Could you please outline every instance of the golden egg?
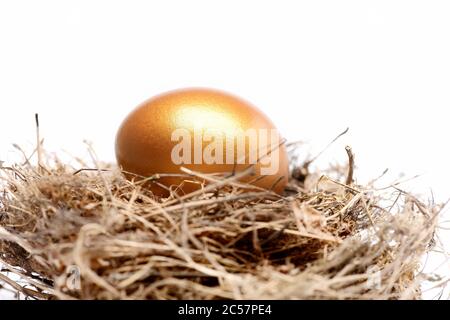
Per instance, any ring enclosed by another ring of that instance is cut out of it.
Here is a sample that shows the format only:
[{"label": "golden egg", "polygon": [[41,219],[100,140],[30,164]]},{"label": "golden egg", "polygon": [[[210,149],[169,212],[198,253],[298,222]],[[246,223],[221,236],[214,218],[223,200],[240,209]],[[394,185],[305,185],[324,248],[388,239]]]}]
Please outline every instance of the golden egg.
[{"label": "golden egg", "polygon": [[288,181],[288,157],[283,141],[273,123],[260,110],[243,100],[227,93],[211,89],[193,88],[173,91],[156,96],[144,102],[128,115],[118,130],[115,147],[117,162],[128,178],[137,180],[157,174],[162,175],[156,183],[150,183],[150,190],[157,195],[166,196],[170,189],[179,193],[187,193],[200,188],[203,182],[199,178],[185,177],[181,167],[200,173],[229,175],[246,170],[252,172],[239,180],[281,194]]}]

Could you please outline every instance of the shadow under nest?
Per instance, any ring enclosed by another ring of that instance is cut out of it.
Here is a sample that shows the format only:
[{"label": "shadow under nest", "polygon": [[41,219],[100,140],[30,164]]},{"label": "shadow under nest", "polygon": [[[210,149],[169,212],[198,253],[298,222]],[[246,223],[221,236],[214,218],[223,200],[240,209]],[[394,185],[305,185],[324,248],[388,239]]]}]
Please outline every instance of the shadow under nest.
[{"label": "shadow under nest", "polygon": [[[413,299],[421,298],[419,263],[424,253],[431,249],[438,216],[443,206],[426,204],[393,185],[378,190],[373,183],[363,186],[352,183],[353,162],[343,167],[330,168],[321,172],[309,172],[307,164],[293,168],[289,184],[283,196],[240,183],[237,176],[201,175],[202,179],[208,180],[201,190],[187,195],[173,195],[167,199],[157,199],[139,182],[128,182],[117,168],[110,166],[103,170],[79,170],[47,155],[45,164],[34,166],[29,161],[9,167],[0,168],[2,183],[0,198],[0,263],[3,269],[0,280],[29,297],[39,299]],[[185,174],[193,178],[197,173],[185,170]],[[27,283],[16,281],[18,276]]]}]

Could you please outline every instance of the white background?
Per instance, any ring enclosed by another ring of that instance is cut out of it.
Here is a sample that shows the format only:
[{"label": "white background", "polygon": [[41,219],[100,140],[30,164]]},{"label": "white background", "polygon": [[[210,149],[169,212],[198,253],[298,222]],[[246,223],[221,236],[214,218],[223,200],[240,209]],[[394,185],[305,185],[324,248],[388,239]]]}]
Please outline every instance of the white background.
[{"label": "white background", "polygon": [[[93,142],[100,159],[114,162],[113,142],[117,127],[128,112],[142,101],[160,92],[186,86],[203,86],[221,89],[237,94],[252,102],[270,116],[288,140],[303,140],[310,144],[303,152],[316,152],[347,127],[351,131],[325,153],[318,164],[346,160],[344,145],[351,145],[357,157],[359,182],[377,176],[386,168],[390,169],[389,179],[404,173],[406,178],[422,174],[405,187],[431,198],[431,189],[437,202],[450,198],[450,172],[449,132],[447,111],[450,105],[450,1],[233,1],[38,1],[0,1],[0,160],[13,159],[11,142],[30,148],[34,145],[34,112],[40,114],[45,145],[49,150],[86,156],[83,138]],[[448,232],[442,236],[443,242],[450,242]],[[450,269],[447,261],[443,271]]]}]

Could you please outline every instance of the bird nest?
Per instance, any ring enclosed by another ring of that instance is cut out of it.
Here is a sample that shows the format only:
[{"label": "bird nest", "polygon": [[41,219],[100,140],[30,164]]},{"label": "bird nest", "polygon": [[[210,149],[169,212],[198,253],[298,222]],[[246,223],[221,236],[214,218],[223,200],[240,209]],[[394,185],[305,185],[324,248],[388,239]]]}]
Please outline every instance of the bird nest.
[{"label": "bird nest", "polygon": [[30,160],[8,167],[1,167],[0,222],[0,281],[31,298],[44,299],[413,299],[421,298],[419,269],[421,257],[433,247],[433,237],[442,205],[426,204],[394,185],[376,189],[373,182],[366,185],[354,184],[352,152],[348,149],[349,165],[332,167],[320,172],[309,172],[309,161],[292,167],[290,181],[283,196],[239,182],[241,175],[252,174],[252,169],[233,175],[207,175],[183,169],[187,179],[194,178],[207,182],[197,191],[186,195],[173,189],[169,198],[161,199],[154,196],[143,184],[157,182],[159,175],[129,182],[116,167],[99,165],[86,169],[66,164],[45,154],[40,155],[39,165],[31,165]]}]

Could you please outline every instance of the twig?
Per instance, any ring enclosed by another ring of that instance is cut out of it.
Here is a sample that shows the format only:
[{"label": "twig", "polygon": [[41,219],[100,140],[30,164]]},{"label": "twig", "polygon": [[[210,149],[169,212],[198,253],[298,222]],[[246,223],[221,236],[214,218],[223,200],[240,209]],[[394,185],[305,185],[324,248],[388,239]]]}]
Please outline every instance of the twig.
[{"label": "twig", "polygon": [[27,288],[21,286],[12,280],[0,273],[0,280],[6,283],[16,290],[23,293],[24,294],[28,297],[44,299],[48,299],[52,296],[51,295]]},{"label": "twig", "polygon": [[41,147],[40,132],[39,117],[38,113],[35,114],[36,132],[36,136],[37,146],[36,146],[38,161],[38,169],[40,172],[42,165],[42,152]]},{"label": "twig", "polygon": [[106,169],[89,168],[82,168],[77,170],[72,174],[75,175],[76,175],[82,172],[87,171],[97,171],[108,172],[112,170]]},{"label": "twig", "polygon": [[353,181],[354,163],[354,156],[352,150],[350,146],[346,146],[345,150],[346,150],[348,156],[349,164],[347,177],[346,181],[346,185],[351,185]]},{"label": "twig", "polygon": [[344,131],[337,136],[330,142],[328,143],[326,147],[319,152],[316,156],[306,162],[305,162],[304,166],[307,167],[321,156],[329,147],[341,137],[346,134],[349,130],[349,128],[346,128]]}]

